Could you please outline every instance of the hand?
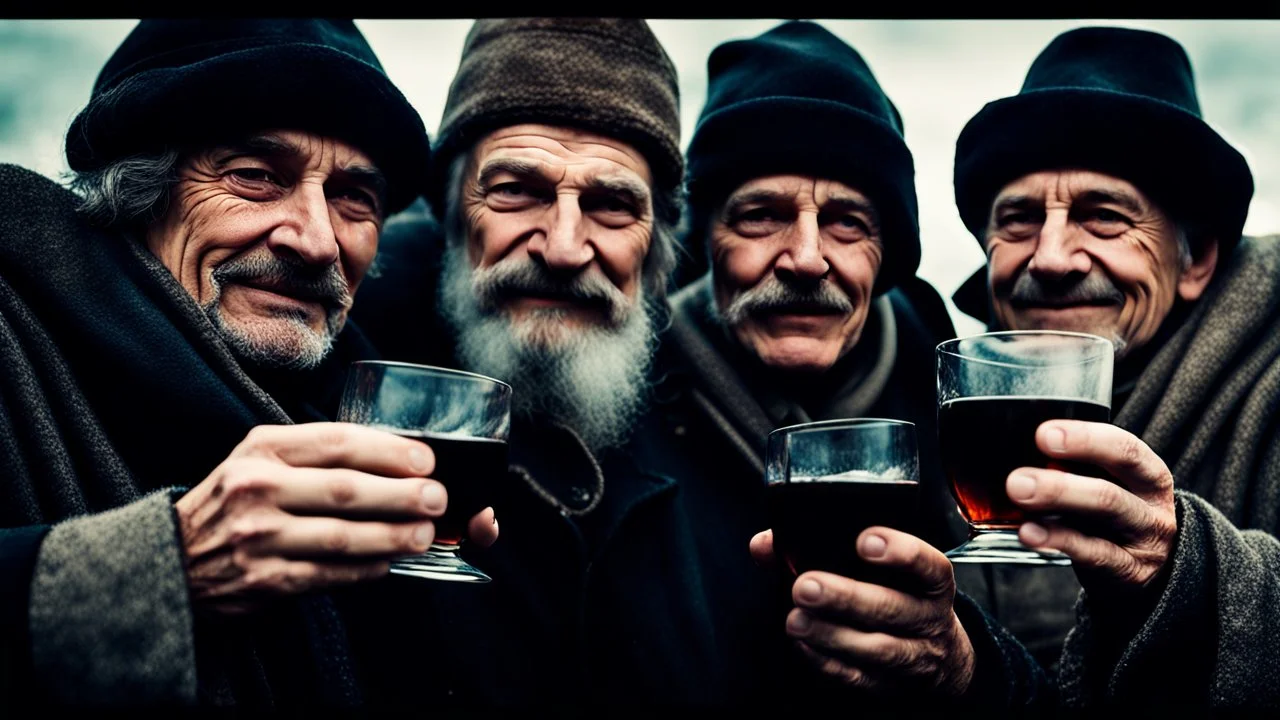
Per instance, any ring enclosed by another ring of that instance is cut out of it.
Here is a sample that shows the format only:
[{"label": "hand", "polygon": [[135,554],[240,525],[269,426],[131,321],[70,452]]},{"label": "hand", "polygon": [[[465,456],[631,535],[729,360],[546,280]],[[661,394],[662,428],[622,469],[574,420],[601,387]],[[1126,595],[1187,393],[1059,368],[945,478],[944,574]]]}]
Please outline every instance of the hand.
[{"label": "hand", "polygon": [[[271,596],[301,593],[319,587],[381,577],[388,572],[390,559],[427,550],[435,534],[432,519],[442,516],[448,503],[444,485],[427,477],[434,469],[435,457],[427,444],[373,428],[343,423],[310,423],[295,426],[257,426],[206,479],[176,502],[192,602],[231,615],[249,611]],[[498,537],[492,509],[487,508],[469,520],[470,538],[486,547]]]},{"label": "hand", "polygon": [[1025,467],[1014,470],[1007,479],[1007,491],[1012,502],[1039,515],[1060,515],[1057,519],[1023,523],[1019,529],[1019,540],[1029,547],[1058,549],[1070,557],[1084,589],[1097,593],[1141,589],[1153,583],[1169,558],[1177,529],[1172,474],[1160,457],[1135,435],[1110,424],[1068,420],[1042,422],[1036,433],[1036,445],[1051,459],[1097,466],[1117,482],[1050,469]]},{"label": "hand", "polygon": [[[792,586],[792,597],[797,606],[787,615],[786,628],[803,654],[822,672],[855,687],[881,692],[908,692],[922,690],[956,696],[966,691],[974,673],[974,650],[953,609],[955,585],[951,562],[939,551],[914,536],[884,527],[872,527],[859,534],[856,550],[864,561],[896,572],[902,579],[897,589],[868,583],[825,572],[812,571],[801,574]],[[765,531],[752,538],[750,549],[757,562],[768,565],[775,564],[771,531]]]}]

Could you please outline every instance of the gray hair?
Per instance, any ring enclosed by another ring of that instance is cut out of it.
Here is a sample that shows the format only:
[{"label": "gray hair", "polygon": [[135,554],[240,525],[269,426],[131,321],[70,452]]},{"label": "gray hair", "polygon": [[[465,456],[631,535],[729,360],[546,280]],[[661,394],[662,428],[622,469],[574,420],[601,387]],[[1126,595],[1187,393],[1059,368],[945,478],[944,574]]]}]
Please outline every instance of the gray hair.
[{"label": "gray hair", "polygon": [[1180,272],[1187,270],[1191,265],[1193,261],[1192,247],[1191,238],[1193,233],[1189,230],[1185,224],[1174,221],[1174,237],[1177,244],[1178,254],[1178,267]]},{"label": "gray hair", "polygon": [[176,150],[169,150],[161,153],[132,155],[115,161],[99,169],[72,173],[68,182],[69,187],[80,196],[79,212],[92,224],[108,228],[135,228],[146,225],[163,217],[168,208],[170,189],[177,182],[180,153]]},{"label": "gray hair", "polygon": [[[654,210],[654,223],[650,245],[642,269],[644,286],[650,298],[656,301],[665,300],[671,275],[677,260],[676,254],[678,226],[681,218],[682,190],[677,188],[666,192],[656,189],[653,196]],[[470,152],[458,153],[450,165],[445,195],[446,208],[442,221],[446,238],[461,238],[466,236],[463,211],[461,206],[464,177]]]}]

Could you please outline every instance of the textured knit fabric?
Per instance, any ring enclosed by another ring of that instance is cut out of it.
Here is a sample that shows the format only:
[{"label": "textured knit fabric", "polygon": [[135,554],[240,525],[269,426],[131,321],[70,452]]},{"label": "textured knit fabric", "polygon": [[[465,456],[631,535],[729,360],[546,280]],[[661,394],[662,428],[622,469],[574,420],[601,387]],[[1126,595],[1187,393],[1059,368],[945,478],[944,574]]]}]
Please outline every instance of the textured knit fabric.
[{"label": "textured knit fabric", "polygon": [[433,153],[433,171],[428,197],[438,217],[444,217],[444,190],[451,161],[491,131],[507,126],[530,123],[570,126],[595,132],[630,143],[645,156],[654,175],[655,185],[667,194],[677,190],[683,179],[683,159],[680,149],[679,91],[675,67],[644,19],[556,18],[483,19],[476,22],[466,38],[458,71],[451,85]]},{"label": "textured knit fabric", "polygon": [[[1065,652],[1054,652],[1049,643],[1059,642],[1076,618],[1069,614],[1080,584],[1066,570],[1010,569],[995,574],[995,617],[1041,654],[1060,655],[1064,698],[1076,706],[1140,702],[1157,688],[1168,703],[1230,707],[1280,703],[1274,684],[1267,686],[1272,661],[1269,646],[1280,627],[1272,594],[1280,582],[1275,534],[1280,531],[1280,334],[1280,236],[1242,237],[1232,256],[1225,258],[1207,291],[1153,355],[1122,405],[1113,409],[1113,422],[1142,438],[1171,468],[1178,491],[1179,533],[1167,585],[1149,616],[1150,608],[1094,607],[1085,599],[1076,603],[1080,623],[1067,640]],[[1188,659],[1189,665],[1169,661],[1174,656]]]},{"label": "textured knit fabric", "polygon": [[1160,708],[1180,712],[1267,710],[1273,715],[1280,706],[1280,645],[1275,641],[1280,628],[1280,542],[1271,531],[1239,529],[1201,497],[1179,489],[1176,496],[1179,531],[1166,586],[1152,613],[1139,621],[1136,634],[1122,622],[1118,628],[1092,606],[1086,593],[1079,600],[1080,623],[1068,638],[1059,674],[1062,701],[1069,708],[1123,708],[1147,712]]},{"label": "textured knit fabric", "polygon": [[[70,704],[111,705],[218,703],[265,707],[357,703],[339,622],[327,597],[321,594],[279,603],[269,623],[213,622],[211,632],[185,599],[186,585],[171,497],[155,493],[174,486],[191,487],[205,478],[257,424],[318,419],[305,398],[273,388],[271,396],[237,364],[208,319],[178,282],[137,240],[88,228],[74,212],[75,196],[43,176],[12,166],[0,166],[0,315],[0,353],[7,365],[0,387],[0,519],[4,582],[30,584],[29,607],[8,612],[29,611],[30,638],[0,637],[5,656],[19,658],[5,671],[32,678],[0,701],[42,707]],[[297,382],[303,385],[343,372],[359,346],[358,331],[351,327],[341,333],[330,361]],[[21,529],[54,526],[37,546]],[[36,555],[24,563],[7,556],[14,546]]]},{"label": "textured knit fabric", "polygon": [[750,179],[779,174],[796,174],[839,181],[866,195],[876,205],[884,251],[875,289],[883,291],[914,275],[921,258],[913,158],[904,140],[902,119],[858,51],[815,22],[787,22],[754,38],[725,42],[713,50],[708,59],[708,95],[689,145],[687,182],[690,220],[685,244],[688,252],[677,278],[678,286],[702,275],[708,268],[706,232],[718,205],[737,187]]}]

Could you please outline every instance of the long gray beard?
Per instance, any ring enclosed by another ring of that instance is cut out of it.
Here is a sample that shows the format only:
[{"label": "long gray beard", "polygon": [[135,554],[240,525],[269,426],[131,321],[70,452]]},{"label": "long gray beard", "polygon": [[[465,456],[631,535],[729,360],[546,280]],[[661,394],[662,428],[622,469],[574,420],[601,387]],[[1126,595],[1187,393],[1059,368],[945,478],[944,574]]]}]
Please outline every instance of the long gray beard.
[{"label": "long gray beard", "polygon": [[648,401],[648,372],[656,346],[652,309],[647,301],[635,304],[618,326],[610,328],[587,326],[565,327],[558,322],[563,313],[554,309],[542,311],[516,325],[505,312],[483,310],[472,287],[472,271],[464,242],[448,240],[440,286],[440,308],[457,336],[457,356],[465,369],[502,380],[513,386],[512,412],[523,414],[542,413],[574,430],[593,452],[624,444]]}]

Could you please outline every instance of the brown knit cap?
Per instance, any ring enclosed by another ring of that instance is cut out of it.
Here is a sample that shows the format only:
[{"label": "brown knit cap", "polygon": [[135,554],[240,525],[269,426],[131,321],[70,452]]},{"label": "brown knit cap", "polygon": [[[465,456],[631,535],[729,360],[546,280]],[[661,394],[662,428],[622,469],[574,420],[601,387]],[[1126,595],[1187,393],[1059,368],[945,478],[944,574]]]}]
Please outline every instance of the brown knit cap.
[{"label": "brown knit cap", "polygon": [[657,191],[674,197],[683,179],[683,158],[680,149],[679,95],[676,68],[644,19],[558,18],[488,19],[477,20],[466,39],[459,68],[451,85],[435,148],[427,197],[441,219],[445,208],[443,200],[448,170],[457,153],[469,150],[480,138],[497,129],[526,122],[570,126],[607,135],[632,145],[644,155],[653,173]]}]

